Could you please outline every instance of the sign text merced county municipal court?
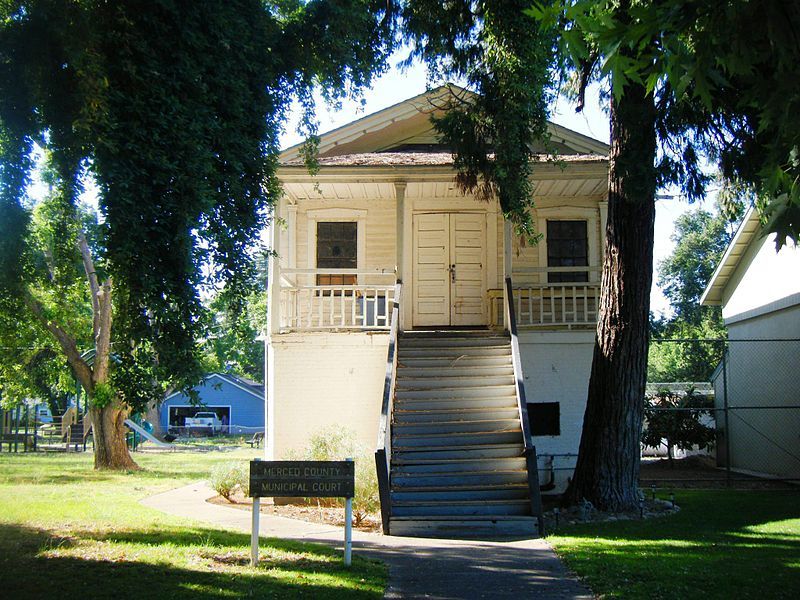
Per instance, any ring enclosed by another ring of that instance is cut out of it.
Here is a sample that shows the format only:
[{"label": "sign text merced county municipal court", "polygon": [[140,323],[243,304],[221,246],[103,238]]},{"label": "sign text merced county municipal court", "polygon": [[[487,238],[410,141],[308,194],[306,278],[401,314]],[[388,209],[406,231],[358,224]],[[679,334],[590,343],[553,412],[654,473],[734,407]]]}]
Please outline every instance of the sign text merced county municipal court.
[{"label": "sign text merced county municipal court", "polygon": [[354,462],[350,461],[250,461],[250,497],[340,497],[351,498],[354,494]]}]

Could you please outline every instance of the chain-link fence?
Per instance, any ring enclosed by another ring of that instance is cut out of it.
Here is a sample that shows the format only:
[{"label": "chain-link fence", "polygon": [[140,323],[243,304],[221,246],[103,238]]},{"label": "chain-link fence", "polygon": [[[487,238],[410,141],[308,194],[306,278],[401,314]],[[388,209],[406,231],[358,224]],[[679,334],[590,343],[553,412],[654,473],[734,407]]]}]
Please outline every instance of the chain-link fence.
[{"label": "chain-link fence", "polygon": [[[781,481],[800,481],[800,339],[745,339],[739,340],[653,340],[651,344],[643,439],[642,484],[646,485],[653,481],[705,481],[722,480],[726,482]],[[654,462],[651,458],[667,459]]]}]

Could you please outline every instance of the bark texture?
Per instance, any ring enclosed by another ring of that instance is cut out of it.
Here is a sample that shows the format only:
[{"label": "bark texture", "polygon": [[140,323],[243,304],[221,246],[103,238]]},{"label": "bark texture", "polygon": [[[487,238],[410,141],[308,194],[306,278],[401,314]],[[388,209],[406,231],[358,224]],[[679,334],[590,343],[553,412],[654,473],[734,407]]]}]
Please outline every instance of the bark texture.
[{"label": "bark texture", "polygon": [[115,401],[103,408],[91,408],[91,413],[94,441],[94,469],[133,470],[137,470],[140,468],[131,457],[127,446],[124,421],[128,418],[129,412],[124,406]]},{"label": "bark texture", "polygon": [[576,503],[586,498],[598,509],[616,511],[638,507],[638,481],[640,461],[640,444],[647,365],[650,295],[652,281],[656,175],[654,167],[656,148],[654,102],[641,85],[630,84],[619,101],[611,100],[611,151],[609,181],[608,216],[598,322],[586,409],[576,470],[565,497],[566,503]]}]

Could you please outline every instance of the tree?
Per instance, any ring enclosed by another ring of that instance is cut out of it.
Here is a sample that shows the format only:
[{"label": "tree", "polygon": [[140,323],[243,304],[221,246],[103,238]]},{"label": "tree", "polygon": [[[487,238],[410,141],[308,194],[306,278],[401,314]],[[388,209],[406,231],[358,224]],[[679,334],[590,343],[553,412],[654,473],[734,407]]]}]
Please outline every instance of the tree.
[{"label": "tree", "polygon": [[[125,446],[122,422],[129,413],[160,397],[167,386],[186,389],[202,375],[198,340],[206,333],[202,289],[223,289],[230,305],[243,307],[253,287],[253,250],[280,187],[275,176],[278,137],[291,102],[298,98],[305,109],[305,130],[314,134],[312,91],[319,85],[329,101],[354,93],[384,67],[391,44],[391,17],[384,2],[365,0],[274,1],[239,0],[217,4],[177,0],[106,2],[16,0],[0,8],[0,308],[8,326],[16,314],[52,337],[86,392],[95,429],[95,468],[135,468]],[[62,322],[38,296],[29,211],[23,206],[35,142],[49,151],[55,178],[55,225],[65,261],[79,246],[91,308],[90,326]],[[101,236],[94,253],[82,240],[75,202],[88,175],[98,186]],[[96,350],[92,365],[82,355],[85,338]]]},{"label": "tree", "polygon": [[[796,34],[800,11],[777,1],[764,4],[743,0],[726,3],[722,11],[716,4],[691,0],[666,0],[662,2],[563,0],[553,11],[539,6],[531,11],[548,27],[559,24],[564,71],[573,75],[580,98],[587,83],[598,76],[610,83],[612,157],[610,165],[609,213],[597,335],[578,462],[566,499],[575,502],[585,497],[603,509],[622,509],[636,506],[641,415],[647,360],[647,293],[651,282],[653,193],[656,186],[676,184],[690,200],[701,197],[709,177],[700,167],[703,156],[717,160],[723,175],[738,185],[745,183],[755,189],[771,218],[768,227],[779,232],[778,243],[783,243],[786,232],[796,234],[797,165],[796,152],[798,128],[787,127],[780,115],[800,101],[800,94],[782,79],[790,76],[798,58]],[[731,31],[741,32],[748,41],[731,43]],[[778,45],[773,33],[786,45]]]},{"label": "tree", "polygon": [[642,437],[642,444],[655,449],[666,443],[669,465],[673,466],[675,448],[689,452],[696,446],[703,450],[712,447],[715,439],[715,430],[701,422],[704,416],[710,416],[713,403],[706,397],[697,393],[691,387],[685,394],[673,393],[667,390],[661,390],[651,397],[647,398],[645,407],[646,425]]},{"label": "tree", "polygon": [[458,182],[461,188],[485,199],[497,197],[505,217],[515,223],[519,232],[529,237],[536,237],[530,215],[532,192],[531,174],[535,165],[532,140],[548,141],[547,117],[554,90],[551,75],[555,28],[538,28],[534,19],[523,12],[529,3],[525,0],[500,2],[470,1],[442,3],[434,0],[410,0],[403,3],[402,16],[405,39],[412,47],[411,58],[419,58],[427,64],[431,78],[442,80],[463,80],[477,94],[468,98],[452,96],[444,116],[433,121],[444,143],[453,149]]},{"label": "tree", "polygon": [[210,322],[208,337],[203,341],[204,362],[207,370],[232,373],[250,378],[261,383],[265,383],[265,353],[263,341],[259,341],[259,337],[266,329],[266,319],[267,301],[266,290],[262,278],[246,301],[244,320],[240,315],[233,313],[233,308],[226,303],[226,298],[220,293],[209,302]]},{"label": "tree", "polygon": [[648,380],[661,382],[674,381],[707,381],[721,358],[722,344],[705,340],[725,337],[725,330],[720,307],[700,305],[700,298],[733,235],[734,226],[742,214],[741,206],[734,207],[734,212],[729,214],[719,208],[713,213],[698,208],[682,215],[677,219],[672,237],[675,247],[671,255],[658,265],[658,284],[670,302],[673,315],[653,323],[655,337],[688,340],[683,342],[661,342],[651,343],[649,357]]},{"label": "tree", "polygon": [[[78,245],[77,226],[64,231],[59,225],[59,203],[51,186],[49,195],[34,207],[26,209],[30,224],[25,249],[29,262],[29,280],[25,292],[29,302],[34,302],[55,321],[82,335],[76,339],[76,346],[83,348],[91,347],[92,310]],[[76,390],[75,375],[69,368],[56,340],[34,313],[27,311],[19,313],[0,309],[0,379],[4,393],[4,401],[13,404],[28,396],[47,401],[53,414],[62,414]],[[97,223],[92,212],[79,204],[76,208],[88,247],[96,244]],[[52,173],[45,170],[44,178],[51,181]]]}]

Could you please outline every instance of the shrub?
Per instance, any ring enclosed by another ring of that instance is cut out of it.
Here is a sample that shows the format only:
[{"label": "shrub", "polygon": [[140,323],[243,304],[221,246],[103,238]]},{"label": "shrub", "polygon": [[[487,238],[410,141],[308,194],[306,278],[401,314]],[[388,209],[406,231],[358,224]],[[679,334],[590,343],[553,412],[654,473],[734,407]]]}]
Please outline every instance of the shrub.
[{"label": "shrub", "polygon": [[644,413],[646,423],[642,435],[642,445],[655,448],[666,443],[669,464],[673,466],[674,449],[691,450],[696,446],[701,449],[710,449],[714,446],[715,433],[714,428],[703,423],[702,418],[712,415],[713,402],[705,396],[696,392],[692,387],[684,393],[679,393],[661,390],[651,397],[646,398]]},{"label": "shrub", "polygon": [[234,503],[233,496],[237,490],[241,490],[246,494],[248,493],[249,481],[249,466],[245,463],[235,463],[233,464],[224,464],[218,465],[212,470],[210,480],[211,487],[221,496],[230,502]]},{"label": "shrub", "polygon": [[[324,461],[343,460],[347,458],[353,458],[355,462],[355,495],[353,499],[353,517],[355,525],[360,525],[368,515],[379,510],[379,492],[374,457],[370,451],[356,441],[355,435],[352,431],[341,427],[335,426],[321,430],[312,436],[301,455],[302,459],[307,460]],[[332,500],[332,503],[340,503],[340,500]]]}]

